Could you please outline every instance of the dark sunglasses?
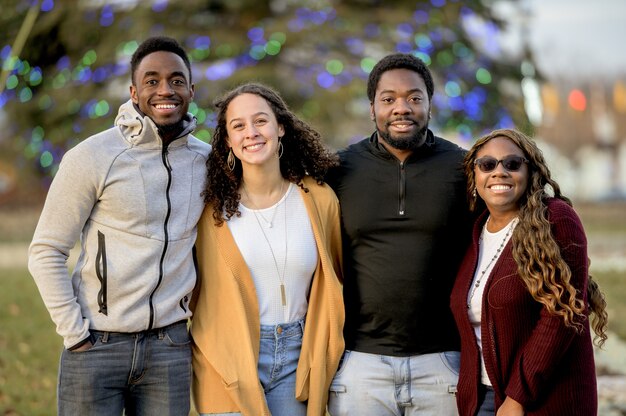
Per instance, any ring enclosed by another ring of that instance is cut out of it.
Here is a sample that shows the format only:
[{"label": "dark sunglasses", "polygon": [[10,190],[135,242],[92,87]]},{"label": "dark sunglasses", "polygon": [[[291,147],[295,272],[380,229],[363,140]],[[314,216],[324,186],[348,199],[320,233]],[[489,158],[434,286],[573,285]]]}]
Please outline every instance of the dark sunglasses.
[{"label": "dark sunglasses", "polygon": [[499,160],[489,156],[483,157],[475,160],[474,163],[482,172],[487,173],[494,171],[500,162],[506,171],[510,172],[514,172],[518,171],[521,167],[523,163],[528,163],[527,159],[522,156],[508,156],[503,159]]}]

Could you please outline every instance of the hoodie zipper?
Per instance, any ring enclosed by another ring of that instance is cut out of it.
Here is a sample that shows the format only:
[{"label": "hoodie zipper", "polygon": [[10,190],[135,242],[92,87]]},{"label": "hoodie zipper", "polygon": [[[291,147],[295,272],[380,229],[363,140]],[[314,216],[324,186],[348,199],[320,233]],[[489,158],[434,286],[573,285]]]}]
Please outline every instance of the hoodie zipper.
[{"label": "hoodie zipper", "polygon": [[167,210],[164,222],[164,243],[159,265],[159,276],[157,284],[151,293],[149,299],[150,317],[148,329],[152,329],[155,321],[155,314],[153,302],[153,298],[156,291],[159,287],[163,278],[164,272],[164,261],[168,246],[169,237],[168,230],[168,224],[171,211],[170,189],[172,180],[172,175],[171,173],[172,169],[168,157],[168,149],[167,145],[164,145],[162,153],[162,161],[167,171],[168,178],[167,182],[166,191]]},{"label": "hoodie zipper", "polygon": [[406,200],[405,196],[406,192],[406,173],[405,164],[402,160],[399,164],[399,215],[404,217],[405,213],[405,208]]}]

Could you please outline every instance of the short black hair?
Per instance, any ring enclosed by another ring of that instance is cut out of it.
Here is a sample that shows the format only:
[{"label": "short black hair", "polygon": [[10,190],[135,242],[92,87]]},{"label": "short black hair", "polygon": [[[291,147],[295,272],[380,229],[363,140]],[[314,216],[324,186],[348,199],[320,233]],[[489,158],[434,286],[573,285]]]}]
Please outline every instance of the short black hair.
[{"label": "short black hair", "polygon": [[412,54],[399,53],[395,53],[386,56],[377,63],[372,70],[369,75],[367,87],[367,95],[370,102],[374,101],[376,90],[382,74],[390,70],[397,69],[407,69],[415,72],[421,76],[425,83],[429,100],[431,100],[434,92],[434,84],[431,72],[423,61]]},{"label": "short black hair", "polygon": [[164,36],[155,36],[147,39],[139,45],[137,49],[133,54],[131,58],[131,80],[134,85],[135,81],[134,76],[137,68],[143,59],[148,55],[155,52],[162,51],[171,52],[181,57],[189,72],[189,81],[191,84],[192,78],[190,61],[185,51],[179,43],[175,39]]}]

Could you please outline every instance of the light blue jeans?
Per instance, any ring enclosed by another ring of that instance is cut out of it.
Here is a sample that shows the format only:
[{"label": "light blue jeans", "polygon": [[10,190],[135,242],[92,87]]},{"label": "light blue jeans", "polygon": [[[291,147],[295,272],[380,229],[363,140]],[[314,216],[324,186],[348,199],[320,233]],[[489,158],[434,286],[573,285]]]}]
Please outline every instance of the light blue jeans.
[{"label": "light blue jeans", "polygon": [[[296,371],[301,350],[304,327],[304,319],[289,324],[269,325],[261,325],[258,371],[259,379],[264,391],[267,404],[272,416],[306,416],[306,404],[295,399]],[[240,413],[203,413],[199,416],[215,416],[224,415],[233,416],[240,415]]]},{"label": "light blue jeans", "polygon": [[360,415],[385,416],[447,416],[458,415],[455,397],[460,361],[460,353],[455,351],[402,357],[380,355],[350,351],[345,351],[342,361],[330,388],[328,409],[332,416]]},{"label": "light blue jeans", "polygon": [[74,352],[63,349],[60,362],[58,393],[58,414],[62,416],[87,415],[125,415],[130,416],[173,415],[188,416],[190,408],[191,353],[190,340],[186,322],[180,322],[163,328],[136,333],[119,333],[96,331],[91,331],[92,348],[86,351]]}]

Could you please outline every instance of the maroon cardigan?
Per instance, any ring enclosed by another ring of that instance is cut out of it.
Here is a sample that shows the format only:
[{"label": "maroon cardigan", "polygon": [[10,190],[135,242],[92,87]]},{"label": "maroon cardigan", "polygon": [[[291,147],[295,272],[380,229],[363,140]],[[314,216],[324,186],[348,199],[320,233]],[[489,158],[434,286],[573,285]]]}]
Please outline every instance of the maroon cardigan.
[{"label": "maroon cardigan", "polygon": [[[500,407],[504,399],[509,396],[523,405],[527,415],[576,415],[595,416],[597,412],[597,391],[593,351],[588,320],[584,321],[584,331],[580,334],[564,326],[562,318],[550,315],[544,307],[532,298],[518,274],[509,240],[487,280],[482,303],[481,331],[486,370],[495,392],[496,410]],[[451,306],[461,338],[461,364],[457,395],[457,405],[461,416],[475,416],[479,405],[480,365],[478,348],[473,330],[468,317],[467,297],[477,264],[479,235],[488,213],[484,212],[478,219],[473,229],[473,240],[460,267],[451,296]],[[572,208],[563,201],[550,198],[547,203],[552,232],[572,273],[571,283],[586,300],[588,275],[587,242],[581,222]]]}]

